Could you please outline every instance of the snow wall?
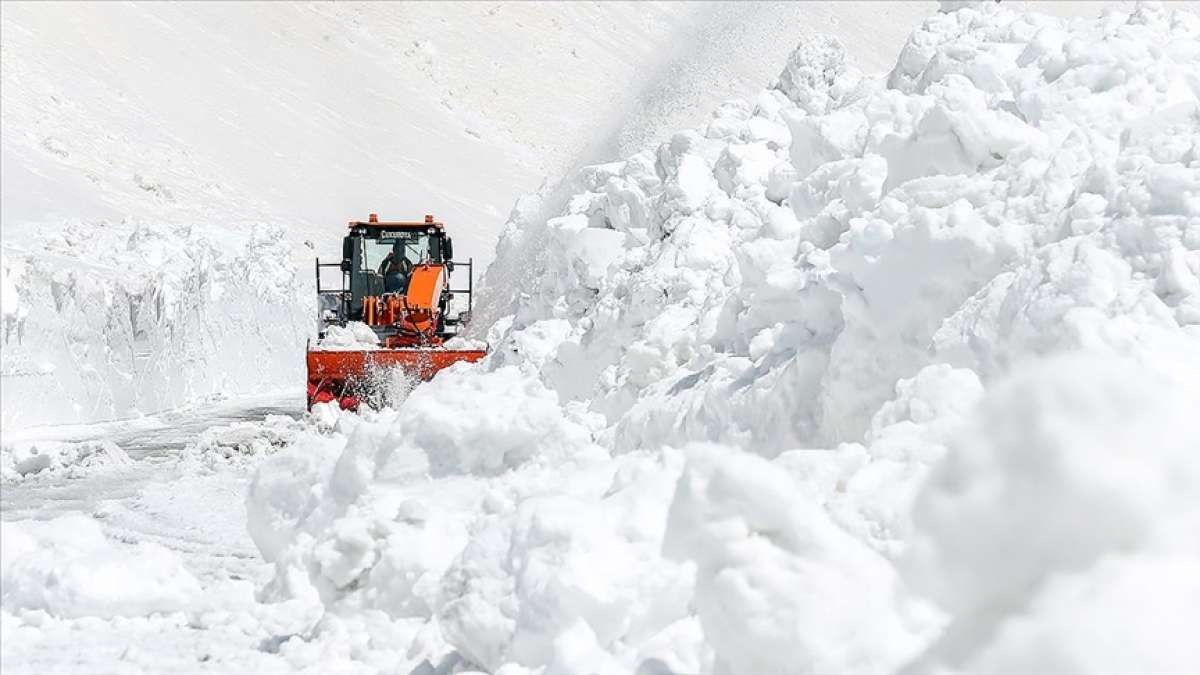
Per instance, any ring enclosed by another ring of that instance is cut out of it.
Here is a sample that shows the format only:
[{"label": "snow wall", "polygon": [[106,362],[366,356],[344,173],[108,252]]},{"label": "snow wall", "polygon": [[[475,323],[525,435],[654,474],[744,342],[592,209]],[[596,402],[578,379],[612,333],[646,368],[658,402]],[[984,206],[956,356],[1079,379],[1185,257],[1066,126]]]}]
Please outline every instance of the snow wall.
[{"label": "snow wall", "polygon": [[143,221],[76,222],[43,236],[27,235],[27,244],[6,245],[0,268],[3,333],[0,402],[4,429],[34,425],[74,423],[123,418],[185,404],[207,396],[244,394],[276,389],[286,382],[303,383],[303,355],[297,351],[316,327],[311,285],[298,280],[283,227],[248,222],[240,231]]},{"label": "snow wall", "polygon": [[415,388],[399,408],[355,416],[316,410],[329,434],[308,437],[261,466],[248,498],[250,532],[277,573],[261,597],[314,608],[311,637],[401,671],[420,663],[507,673],[1192,671],[1200,658],[1186,627],[1200,624],[1200,305],[1200,19],[1192,12],[1152,4],[1110,9],[1099,18],[1067,22],[988,3],[950,3],[913,33],[886,79],[868,79],[848,67],[836,40],[816,38],[799,45],[774,86],[754,100],[725,102],[707,125],[613,164],[588,167],[565,190],[518,203],[499,245],[480,313],[491,325],[492,356],[480,366],[458,366]]}]

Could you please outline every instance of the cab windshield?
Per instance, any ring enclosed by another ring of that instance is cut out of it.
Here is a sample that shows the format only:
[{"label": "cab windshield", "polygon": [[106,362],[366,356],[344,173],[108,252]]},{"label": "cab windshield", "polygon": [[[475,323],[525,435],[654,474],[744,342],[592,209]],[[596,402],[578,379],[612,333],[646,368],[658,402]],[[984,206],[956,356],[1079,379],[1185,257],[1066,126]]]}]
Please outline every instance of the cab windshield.
[{"label": "cab windshield", "polygon": [[394,254],[393,259],[401,257],[416,265],[429,259],[429,236],[423,231],[415,230],[413,231],[383,232],[378,238],[364,238],[364,252],[363,261],[364,271],[372,272],[381,274],[385,273],[384,264],[390,254]]}]

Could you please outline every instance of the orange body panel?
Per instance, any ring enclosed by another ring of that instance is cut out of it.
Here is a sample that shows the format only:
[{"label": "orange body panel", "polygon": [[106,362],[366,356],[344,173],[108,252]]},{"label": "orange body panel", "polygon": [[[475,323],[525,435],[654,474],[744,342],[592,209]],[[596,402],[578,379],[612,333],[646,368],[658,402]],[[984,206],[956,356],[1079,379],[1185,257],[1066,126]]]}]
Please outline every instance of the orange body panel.
[{"label": "orange body panel", "polygon": [[432,264],[417,265],[412,271],[407,291],[407,302],[410,309],[417,310],[431,310],[436,307],[441,295],[444,285],[444,274],[442,265]]},{"label": "orange body panel", "polygon": [[418,333],[430,333],[435,325],[438,305],[444,286],[444,268],[440,265],[426,264],[415,267],[411,274],[406,297],[408,312],[403,318],[409,329]]},{"label": "orange body panel", "polygon": [[313,397],[318,392],[327,391],[337,398],[354,391],[356,382],[367,381],[373,371],[398,367],[411,377],[422,380],[430,380],[438,371],[461,361],[476,362],[486,356],[486,350],[451,350],[435,348],[424,349],[336,350],[309,350],[306,357],[309,391],[309,407],[313,402]]},{"label": "orange body panel", "polygon": [[377,368],[389,368],[400,366],[407,372],[423,380],[429,379],[438,371],[460,361],[475,362],[487,355],[485,350],[409,349],[381,349],[365,351],[353,350],[321,351],[308,351],[307,358],[309,381],[314,383],[328,379],[350,379],[361,378],[371,370]]}]

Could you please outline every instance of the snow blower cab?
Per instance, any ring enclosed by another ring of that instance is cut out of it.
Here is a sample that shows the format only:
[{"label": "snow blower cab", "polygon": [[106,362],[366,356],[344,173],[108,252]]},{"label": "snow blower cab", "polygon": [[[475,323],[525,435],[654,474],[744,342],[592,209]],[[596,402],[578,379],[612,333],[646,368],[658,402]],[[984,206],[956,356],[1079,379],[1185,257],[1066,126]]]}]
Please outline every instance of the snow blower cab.
[{"label": "snow blower cab", "polygon": [[[427,380],[440,370],[461,361],[474,362],[486,356],[486,345],[473,344],[457,335],[470,319],[473,288],[473,261],[453,262],[453,245],[442,224],[429,215],[422,222],[380,221],[375,213],[366,221],[351,221],[342,248],[342,259],[336,263],[315,262],[321,324],[317,343],[309,343],[307,354],[307,395],[309,409],[314,403],[337,400],[343,409],[356,409],[361,401],[382,398],[395,379]],[[451,288],[451,277],[465,278],[465,287]],[[326,281],[339,280],[336,284],[323,285],[323,275]]]}]

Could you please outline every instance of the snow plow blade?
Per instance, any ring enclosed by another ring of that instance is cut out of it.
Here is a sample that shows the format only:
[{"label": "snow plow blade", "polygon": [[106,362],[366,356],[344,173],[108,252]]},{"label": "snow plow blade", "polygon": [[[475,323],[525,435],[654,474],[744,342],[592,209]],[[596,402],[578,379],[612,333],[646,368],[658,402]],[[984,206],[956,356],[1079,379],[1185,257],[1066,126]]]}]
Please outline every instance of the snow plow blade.
[{"label": "snow plow blade", "polygon": [[341,408],[352,410],[357,408],[361,400],[369,396],[372,379],[397,369],[414,380],[429,380],[439,371],[459,362],[477,362],[487,355],[487,350],[471,350],[401,348],[373,350],[307,350],[307,403],[309,410],[316,403],[337,400]]}]

